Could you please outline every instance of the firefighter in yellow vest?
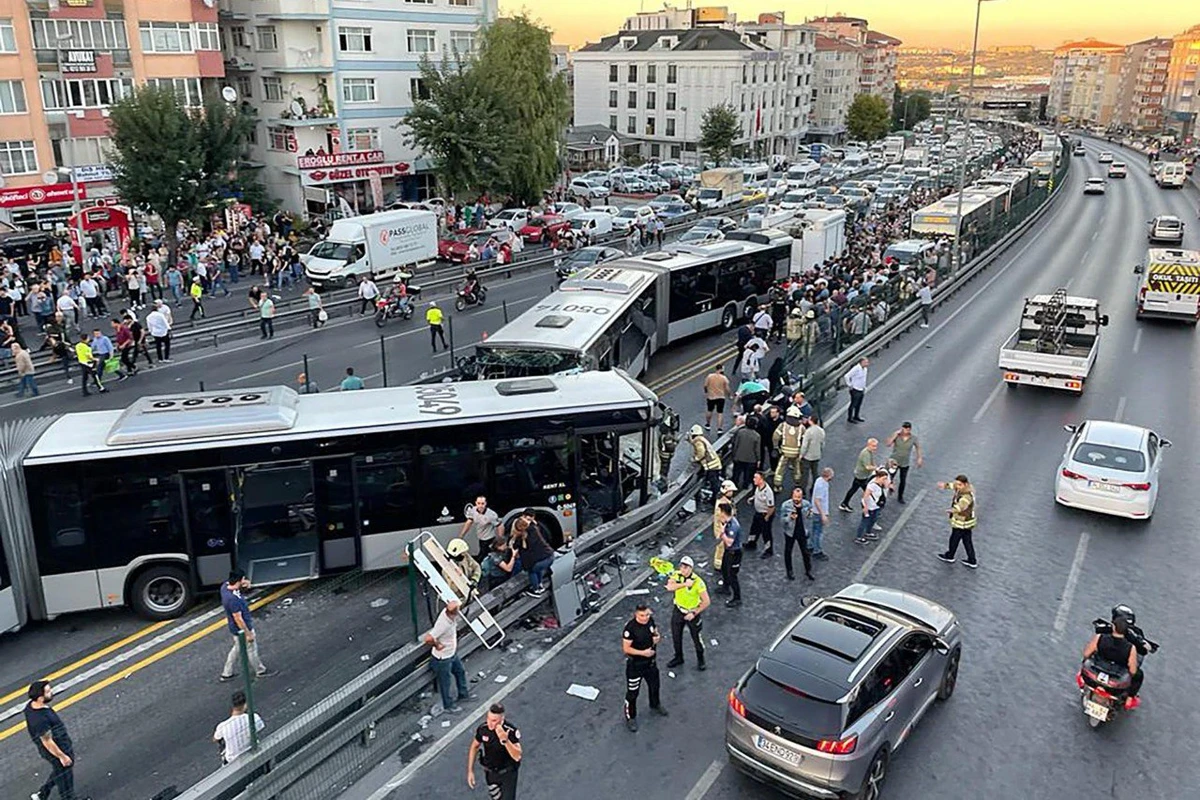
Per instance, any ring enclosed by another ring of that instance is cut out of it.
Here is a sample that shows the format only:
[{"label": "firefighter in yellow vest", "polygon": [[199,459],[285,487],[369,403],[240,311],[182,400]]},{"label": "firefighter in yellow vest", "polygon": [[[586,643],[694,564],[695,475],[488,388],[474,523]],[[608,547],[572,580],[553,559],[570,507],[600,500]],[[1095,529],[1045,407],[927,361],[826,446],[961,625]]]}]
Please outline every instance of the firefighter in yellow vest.
[{"label": "firefighter in yellow vest", "polygon": [[705,485],[709,488],[715,499],[719,492],[719,483],[722,471],[722,464],[719,454],[716,449],[705,437],[703,428],[698,424],[691,426],[688,434],[693,450],[693,462],[700,467]]},{"label": "firefighter in yellow vest", "polygon": [[795,485],[802,486],[802,468],[800,454],[804,428],[799,407],[793,406],[788,409],[784,423],[777,427],[773,436],[773,444],[781,453],[774,474],[774,487],[777,492],[782,490],[783,477],[788,465],[792,466]]}]

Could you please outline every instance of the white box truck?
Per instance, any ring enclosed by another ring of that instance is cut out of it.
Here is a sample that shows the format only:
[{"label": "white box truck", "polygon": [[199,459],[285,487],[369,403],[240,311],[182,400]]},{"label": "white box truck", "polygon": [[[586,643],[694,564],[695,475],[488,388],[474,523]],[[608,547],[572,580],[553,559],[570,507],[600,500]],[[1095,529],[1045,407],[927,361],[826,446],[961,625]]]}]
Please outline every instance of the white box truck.
[{"label": "white box truck", "polygon": [[1059,389],[1081,394],[1097,356],[1100,333],[1100,328],[1108,324],[1108,317],[1100,314],[1099,300],[1067,295],[1066,290],[1060,288],[1052,294],[1035,295],[1026,299],[1018,328],[1000,348],[999,367],[1004,381],[1010,389],[1021,384]]},{"label": "white box truck", "polygon": [[783,230],[793,237],[791,264],[791,273],[796,274],[823,264],[828,259],[839,257],[846,252],[846,212],[839,209],[805,209],[802,214],[797,216],[795,224],[782,226]]},{"label": "white box truck", "polygon": [[700,186],[697,196],[697,202],[702,209],[713,209],[735,205],[741,202],[744,182],[743,173],[740,168],[713,168],[700,173]]},{"label": "white box truck", "polygon": [[438,245],[438,221],[434,212],[412,209],[390,211],[338,220],[331,226],[325,239],[315,244],[302,258],[307,279],[317,289],[346,287],[355,284],[361,276],[370,275],[376,280],[389,279],[401,268],[411,272],[436,260]]}]

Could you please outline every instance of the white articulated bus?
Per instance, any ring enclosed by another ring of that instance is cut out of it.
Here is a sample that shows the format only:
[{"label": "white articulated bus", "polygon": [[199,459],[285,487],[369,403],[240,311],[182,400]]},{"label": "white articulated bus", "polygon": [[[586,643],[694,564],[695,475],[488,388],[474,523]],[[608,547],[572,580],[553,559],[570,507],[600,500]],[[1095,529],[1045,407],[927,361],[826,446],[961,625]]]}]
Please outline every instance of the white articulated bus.
[{"label": "white articulated bus", "polygon": [[718,328],[731,329],[765,300],[772,285],[789,275],[793,238],[775,229],[730,232],[723,241],[679,246],[633,258],[623,258],[581,271],[549,296],[479,343],[475,356],[463,359],[463,371],[480,378],[498,379],[584,370],[619,368],[640,376],[655,351],[679,339]]},{"label": "white articulated bus", "polygon": [[79,412],[9,424],[0,429],[3,480],[0,489],[0,631],[72,611],[128,605],[154,620],[182,615],[198,592],[215,589],[236,565],[260,586],[308,579],[355,568],[374,570],[405,565],[407,542],[424,530],[445,543],[459,534],[466,506],[482,493],[505,521],[527,507],[533,508],[554,547],[647,501],[657,467],[655,433],[660,414],[656,396],[620,370],[577,375],[390,388],[337,394],[300,395],[284,387],[141,398],[125,410]]}]

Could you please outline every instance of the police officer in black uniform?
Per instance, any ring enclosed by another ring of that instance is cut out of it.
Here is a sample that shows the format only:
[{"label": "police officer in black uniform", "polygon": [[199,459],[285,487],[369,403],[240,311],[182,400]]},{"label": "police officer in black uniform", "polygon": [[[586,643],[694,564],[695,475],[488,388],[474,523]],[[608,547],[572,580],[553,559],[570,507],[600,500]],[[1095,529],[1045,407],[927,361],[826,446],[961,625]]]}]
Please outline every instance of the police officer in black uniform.
[{"label": "police officer in black uniform", "polygon": [[485,778],[490,800],[515,800],[519,767],[523,755],[519,729],[505,719],[505,707],[497,702],[489,708],[485,722],[476,729],[468,754],[467,780],[468,786],[473,789],[476,783],[474,767],[477,755],[485,770]]},{"label": "police officer in black uniform", "polygon": [[648,687],[650,709],[661,716],[668,716],[667,710],[660,705],[660,677],[656,662],[656,650],[661,638],[648,605],[638,604],[634,616],[623,629],[622,649],[626,659],[626,672],[627,688],[624,705],[626,726],[630,731],[637,731],[637,700],[642,681],[645,680]]}]

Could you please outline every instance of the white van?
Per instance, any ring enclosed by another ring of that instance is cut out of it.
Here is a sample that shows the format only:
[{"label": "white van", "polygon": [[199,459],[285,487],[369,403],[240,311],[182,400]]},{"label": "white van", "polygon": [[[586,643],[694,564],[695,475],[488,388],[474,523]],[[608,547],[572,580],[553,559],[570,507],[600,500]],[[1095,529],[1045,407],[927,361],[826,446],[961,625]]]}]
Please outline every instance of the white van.
[{"label": "white van", "polygon": [[786,179],[789,189],[811,188],[816,186],[819,182],[820,176],[820,165],[815,161],[806,161],[791,166],[786,173]]},{"label": "white van", "polygon": [[1145,266],[1139,264],[1134,270],[1140,277],[1137,298],[1137,318],[1154,317],[1183,320],[1195,325],[1200,321],[1200,251],[1162,248],[1152,248],[1148,250]]},{"label": "white van", "polygon": [[586,230],[590,239],[594,241],[596,237],[612,234],[614,215],[604,211],[592,211],[579,212],[572,216],[570,222],[572,230],[579,231]]},{"label": "white van", "polygon": [[1160,162],[1162,166],[1156,166],[1155,173],[1155,180],[1160,188],[1169,188],[1182,189],[1186,183],[1187,179],[1186,166],[1182,161],[1177,162]]},{"label": "white van", "polygon": [[390,278],[401,269],[411,271],[435,262],[438,252],[438,222],[434,211],[398,209],[334,221],[325,239],[314,244],[308,253],[301,257],[309,283],[318,289],[352,286],[363,276],[370,275],[376,280]]}]

